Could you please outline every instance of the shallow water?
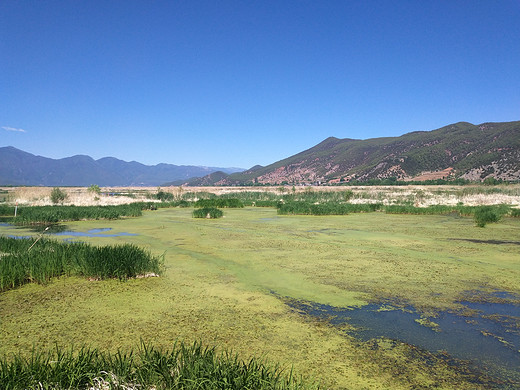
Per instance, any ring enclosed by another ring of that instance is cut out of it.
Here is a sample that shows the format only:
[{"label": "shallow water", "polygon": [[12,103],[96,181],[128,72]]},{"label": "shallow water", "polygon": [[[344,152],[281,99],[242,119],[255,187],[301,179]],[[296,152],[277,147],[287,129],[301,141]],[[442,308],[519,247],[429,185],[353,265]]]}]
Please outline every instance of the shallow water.
[{"label": "shallow water", "polygon": [[70,230],[68,226],[59,224],[47,225],[22,226],[18,227],[8,223],[0,223],[0,227],[4,226],[10,228],[14,227],[19,230],[21,234],[10,234],[7,236],[14,238],[24,238],[31,237],[21,233],[29,231],[31,232],[45,234],[45,236],[61,236],[84,237],[110,237],[131,236],[135,236],[138,234],[125,232],[113,233],[105,233],[112,230],[112,228],[97,228],[91,229],[85,232],[81,232]]},{"label": "shallow water", "polygon": [[96,229],[91,229],[86,232],[68,231],[64,231],[56,233],[51,233],[51,235],[62,236],[85,237],[111,237],[130,236],[134,236],[138,235],[134,233],[123,232],[107,234],[103,232],[106,232],[112,230],[112,228],[94,228]]},{"label": "shallow water", "polygon": [[498,381],[507,381],[503,388],[520,388],[520,306],[508,303],[459,302],[471,310],[471,316],[451,312],[441,312],[437,318],[422,319],[413,307],[399,309],[386,305],[371,304],[357,309],[340,308],[305,302],[288,302],[290,306],[305,314],[326,321],[335,326],[348,324],[357,328],[350,334],[364,341],[382,337],[411,344],[435,354],[446,353],[452,358],[465,361],[476,371],[484,373]]}]

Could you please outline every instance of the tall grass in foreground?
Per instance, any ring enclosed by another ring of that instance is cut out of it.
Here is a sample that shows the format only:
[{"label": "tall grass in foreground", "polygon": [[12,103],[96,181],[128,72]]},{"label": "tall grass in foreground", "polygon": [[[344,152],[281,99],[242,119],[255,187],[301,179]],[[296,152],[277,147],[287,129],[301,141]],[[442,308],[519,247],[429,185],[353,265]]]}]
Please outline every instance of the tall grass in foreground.
[{"label": "tall grass in foreground", "polygon": [[131,350],[127,352],[119,351],[114,354],[87,347],[64,350],[57,348],[53,351],[41,352],[33,351],[31,356],[27,358],[18,355],[0,358],[0,382],[4,389],[174,389],[281,389],[307,389],[312,388],[300,379],[293,378],[292,371],[286,373],[278,366],[268,364],[253,358],[248,361],[242,361],[235,355],[228,352],[218,353],[215,348],[204,347],[198,341],[188,347],[182,343],[176,343],[171,350],[159,350],[150,345],[143,344],[137,351]]},{"label": "tall grass in foreground", "polygon": [[127,244],[97,247],[84,243],[67,243],[46,239],[36,241],[32,238],[24,239],[17,239],[5,237],[0,237],[0,292],[33,282],[40,283],[46,283],[53,277],[65,275],[75,275],[99,279],[116,278],[121,280],[148,273],[161,274],[162,259],[132,244]]}]

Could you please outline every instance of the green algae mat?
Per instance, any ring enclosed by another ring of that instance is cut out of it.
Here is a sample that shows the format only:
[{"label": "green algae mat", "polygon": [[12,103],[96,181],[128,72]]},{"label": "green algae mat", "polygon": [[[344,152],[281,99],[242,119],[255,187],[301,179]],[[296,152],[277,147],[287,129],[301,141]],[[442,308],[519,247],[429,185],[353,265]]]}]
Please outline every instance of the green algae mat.
[{"label": "green algae mat", "polygon": [[[476,227],[472,219],[449,216],[390,215],[379,212],[341,216],[278,216],[274,208],[225,209],[223,219],[192,219],[192,209],[167,209],[145,212],[143,217],[112,221],[88,221],[69,223],[57,239],[80,240],[99,245],[128,242],[165,256],[165,271],[162,277],[139,278],[123,282],[114,280],[100,281],[68,277],[56,278],[46,285],[31,284],[0,294],[0,355],[29,351],[33,348],[50,349],[54,346],[87,345],[112,351],[134,347],[143,341],[167,348],[179,340],[189,343],[196,341],[236,352],[244,359],[254,356],[278,363],[300,375],[320,383],[323,388],[351,389],[466,388],[516,388],[517,372],[497,373],[491,369],[470,364],[441,348],[423,348],[402,338],[387,336],[363,338],[356,332],[361,324],[349,320],[348,310],[355,312],[366,308],[416,314],[415,322],[427,337],[442,332],[443,313],[457,314],[473,322],[476,309],[468,304],[509,304],[516,308],[520,303],[520,220],[509,218],[482,228]],[[520,326],[519,319],[513,311],[499,318],[509,331],[504,337],[490,329],[487,337],[502,343],[520,357],[516,340]],[[1,225],[0,234],[28,235],[37,234]],[[316,311],[308,308],[335,308],[348,315],[339,323],[334,310]],[[100,233],[78,235],[93,230]]]}]

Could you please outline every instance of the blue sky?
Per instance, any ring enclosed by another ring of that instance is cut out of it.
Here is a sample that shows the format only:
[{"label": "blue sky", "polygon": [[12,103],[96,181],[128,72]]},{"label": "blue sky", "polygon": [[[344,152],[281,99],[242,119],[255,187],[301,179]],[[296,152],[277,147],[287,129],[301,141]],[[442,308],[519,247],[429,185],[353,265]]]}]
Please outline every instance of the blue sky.
[{"label": "blue sky", "polygon": [[401,135],[410,131],[431,130],[459,121],[475,123],[520,120],[520,0],[464,0],[263,1],[147,1],[143,0],[33,1],[1,0],[0,5],[0,146],[12,146],[39,155],[57,159],[83,153],[97,159],[108,156],[150,165],[162,163],[248,168],[256,164],[267,165],[311,147],[330,136],[361,139]]}]

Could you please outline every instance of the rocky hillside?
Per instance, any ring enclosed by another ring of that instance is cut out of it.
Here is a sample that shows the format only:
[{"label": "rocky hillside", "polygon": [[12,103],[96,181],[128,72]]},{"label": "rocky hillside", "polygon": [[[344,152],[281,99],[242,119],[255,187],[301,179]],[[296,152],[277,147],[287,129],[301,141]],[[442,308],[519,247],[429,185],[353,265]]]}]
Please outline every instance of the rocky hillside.
[{"label": "rocky hillside", "polygon": [[412,132],[398,137],[375,138],[365,140],[328,138],[317,145],[298,154],[264,167],[258,166],[244,172],[232,174],[214,181],[207,177],[204,181],[205,185],[213,184],[220,185],[268,184],[337,183],[353,180],[364,181],[371,179],[382,179],[394,177],[398,180],[423,180],[443,178],[463,178],[473,180],[483,180],[489,177],[506,180],[520,180],[520,121],[514,122],[474,124],[460,122],[436,130]]}]

